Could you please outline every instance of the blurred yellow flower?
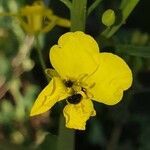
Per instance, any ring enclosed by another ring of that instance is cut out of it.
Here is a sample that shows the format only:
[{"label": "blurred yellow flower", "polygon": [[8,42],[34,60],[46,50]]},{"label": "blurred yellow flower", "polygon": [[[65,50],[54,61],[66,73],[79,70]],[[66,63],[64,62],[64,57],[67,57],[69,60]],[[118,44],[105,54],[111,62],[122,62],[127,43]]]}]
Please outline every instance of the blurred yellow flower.
[{"label": "blurred yellow flower", "polygon": [[52,78],[50,82],[43,90],[39,95],[32,108],[31,112],[31,116],[37,115],[45,112],[49,110],[55,103],[60,101],[66,99],[66,105],[63,111],[64,115],[66,119],[66,127],[81,130],[85,130],[86,121],[92,116],[96,115],[93,105],[92,100],[109,105],[113,105],[117,103],[121,100],[123,95],[123,91],[128,89],[132,83],[132,73],[130,69],[123,59],[111,53],[100,53],[99,48],[95,40],[91,36],[79,31],[76,32],[69,32],[61,36],[58,41],[58,45],[53,46],[50,51],[50,59],[52,64],[55,69],[49,69],[48,71]]},{"label": "blurred yellow flower", "polygon": [[30,6],[26,6],[21,9],[19,15],[20,13],[20,15],[19,19],[22,26],[25,31],[29,33],[33,34],[41,32],[46,32],[50,31],[53,27],[57,25],[65,27],[70,27],[70,21],[66,19],[59,17],[53,14],[52,10],[47,8],[42,1],[38,1],[34,3]]},{"label": "blurred yellow flower", "polygon": [[58,25],[64,27],[70,27],[70,21],[64,18],[59,17],[55,15],[54,15],[52,10],[46,7],[42,1],[37,1],[32,4],[34,5],[29,6],[25,6],[21,8],[19,12],[17,14],[9,13],[0,13],[0,16],[14,16],[18,18],[20,23],[20,24],[24,30],[26,32],[30,34],[37,34],[41,32],[47,32],[51,30],[54,26]]}]

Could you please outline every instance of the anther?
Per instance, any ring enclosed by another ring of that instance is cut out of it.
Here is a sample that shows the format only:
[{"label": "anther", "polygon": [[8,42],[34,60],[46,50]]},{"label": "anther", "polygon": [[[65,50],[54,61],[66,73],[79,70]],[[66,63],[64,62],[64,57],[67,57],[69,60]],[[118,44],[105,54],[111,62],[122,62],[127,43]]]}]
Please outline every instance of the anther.
[{"label": "anther", "polygon": [[64,82],[65,86],[70,88],[71,87],[73,86],[73,82],[70,80],[68,80]]}]

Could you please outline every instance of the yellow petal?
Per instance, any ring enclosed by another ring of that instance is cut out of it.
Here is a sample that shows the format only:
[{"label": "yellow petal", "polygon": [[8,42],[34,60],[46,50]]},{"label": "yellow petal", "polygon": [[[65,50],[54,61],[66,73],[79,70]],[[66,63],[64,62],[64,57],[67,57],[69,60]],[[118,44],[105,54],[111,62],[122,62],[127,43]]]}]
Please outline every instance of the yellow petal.
[{"label": "yellow petal", "polygon": [[55,45],[51,48],[50,53],[50,59],[53,66],[60,75],[61,77],[65,78],[69,77],[70,78],[76,78],[84,74],[89,74],[93,72],[96,68],[98,65],[98,59],[99,49],[97,44],[95,40],[90,36],[83,33],[83,32],[78,31],[76,32],[69,32],[63,35],[59,38],[58,45]]},{"label": "yellow petal", "polygon": [[62,82],[60,78],[54,77],[50,82],[42,91],[37,98],[32,108],[30,115],[31,116],[37,115],[43,113],[47,111],[57,102],[66,98],[67,96],[68,98],[68,95],[65,88],[63,83]]},{"label": "yellow petal", "polygon": [[99,56],[99,60],[100,64],[98,70],[86,81],[90,84],[95,83],[95,84],[90,90],[91,93],[93,94],[94,100],[110,105],[113,105],[117,103],[121,100],[123,95],[123,91],[128,89],[131,86],[132,82],[132,73],[130,69],[123,59],[116,55],[109,53],[100,53]]},{"label": "yellow petal", "polygon": [[80,103],[75,105],[76,104],[70,104],[66,105],[63,111],[66,121],[66,127],[69,128],[81,130],[85,130],[86,122],[90,117],[91,116],[95,116],[96,114],[95,110],[94,109],[92,101],[88,99],[83,99]]},{"label": "yellow petal", "polygon": [[70,21],[64,18],[59,17],[53,14],[52,10],[50,9],[45,9],[44,16],[43,17],[47,18],[46,24],[45,25],[41,31],[43,32],[47,32],[51,30],[55,25],[58,25],[64,27],[70,27],[70,23],[71,25]]}]

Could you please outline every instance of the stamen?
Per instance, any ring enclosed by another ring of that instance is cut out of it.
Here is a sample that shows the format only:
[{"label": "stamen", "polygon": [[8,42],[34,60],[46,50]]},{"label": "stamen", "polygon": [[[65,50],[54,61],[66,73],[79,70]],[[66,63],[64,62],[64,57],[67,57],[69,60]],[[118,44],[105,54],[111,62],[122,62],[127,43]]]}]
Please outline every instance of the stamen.
[{"label": "stamen", "polygon": [[88,75],[89,74],[81,74],[78,78],[78,82],[82,82]]}]

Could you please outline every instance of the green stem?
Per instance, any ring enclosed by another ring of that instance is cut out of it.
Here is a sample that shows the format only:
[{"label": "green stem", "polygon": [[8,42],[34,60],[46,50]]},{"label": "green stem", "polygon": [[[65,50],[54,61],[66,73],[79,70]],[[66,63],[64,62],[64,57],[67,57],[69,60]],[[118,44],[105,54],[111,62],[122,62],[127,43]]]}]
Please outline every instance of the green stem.
[{"label": "green stem", "polygon": [[89,7],[88,12],[88,16],[99,4],[103,1],[101,0],[95,0],[95,2],[93,2],[93,4]]},{"label": "green stem", "polygon": [[140,0],[123,0],[120,6],[120,10],[122,11],[122,21],[117,25],[110,27],[106,28],[106,30],[105,30],[100,34],[103,36],[107,38],[109,38],[114,34],[116,33],[119,28],[123,25],[130,14],[133,10]]},{"label": "green stem", "polygon": [[[85,31],[86,20],[87,12],[86,6],[87,4],[87,0],[72,0],[71,10],[71,31]],[[75,142],[75,134],[74,130],[70,129],[68,129],[65,127],[65,123],[63,115],[60,115],[59,129],[59,133],[57,146],[57,150],[74,150]]]},{"label": "green stem", "polygon": [[38,37],[36,37],[36,47],[38,54],[40,63],[42,68],[43,74],[44,74],[46,79],[47,79],[47,82],[49,82],[49,79],[45,72],[46,66],[45,62],[44,62],[42,54],[41,49],[40,43]]},{"label": "green stem", "polygon": [[57,150],[74,150],[75,142],[75,135],[74,137],[75,133],[74,130],[69,129],[65,127],[65,122],[64,117],[61,113],[60,117],[59,126],[59,133],[57,146]]},{"label": "green stem", "polygon": [[87,12],[86,5],[87,7],[87,0],[72,0],[71,16],[71,31],[85,31],[86,20]]}]

